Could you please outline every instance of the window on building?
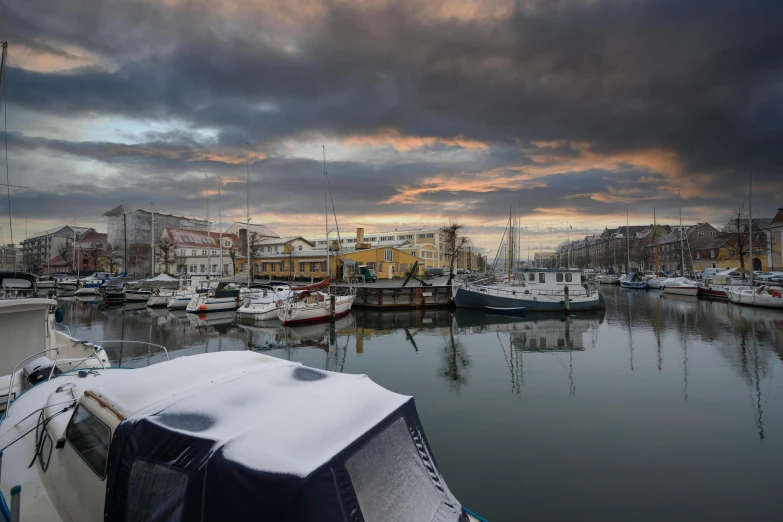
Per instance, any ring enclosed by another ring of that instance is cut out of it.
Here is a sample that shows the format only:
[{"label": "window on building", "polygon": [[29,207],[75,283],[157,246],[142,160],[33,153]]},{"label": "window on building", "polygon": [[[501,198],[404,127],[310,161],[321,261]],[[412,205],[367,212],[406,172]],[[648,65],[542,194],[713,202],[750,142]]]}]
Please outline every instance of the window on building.
[{"label": "window on building", "polygon": [[702,252],[698,251],[696,253],[696,258],[699,259],[700,259],[701,255],[701,253]]},{"label": "window on building", "polygon": [[206,271],[205,269],[205,265],[201,264],[200,266],[200,270],[201,272],[205,272]]},{"label": "window on building", "polygon": [[699,238],[704,238],[704,232],[699,230],[697,234]]},{"label": "window on building", "polygon": [[315,262],[311,262],[310,265],[310,271],[311,273],[320,271],[320,264]]},{"label": "window on building", "polygon": [[298,247],[298,251],[302,251],[302,247],[300,244]]},{"label": "window on building", "polygon": [[80,405],[76,409],[66,430],[66,439],[85,462],[99,477],[104,478],[106,473],[106,468],[111,432],[108,427],[84,407]]},{"label": "window on building", "polygon": [[197,255],[197,251],[195,250],[190,251],[192,252],[191,254],[192,256],[196,256]]},{"label": "window on building", "polygon": [[530,282],[534,282],[535,280],[535,273],[529,273],[529,280]]},{"label": "window on building", "polygon": [[562,273],[557,273],[556,276],[556,282],[563,282],[564,278]]},{"label": "window on building", "polygon": [[281,272],[286,272],[288,267],[287,263],[283,262],[281,262]]},{"label": "window on building", "polygon": [[392,262],[393,260],[393,252],[391,249],[388,249],[384,250],[384,261],[388,262]]},{"label": "window on building", "polygon": [[710,256],[711,258],[715,258],[715,250],[713,249],[711,250],[710,251]]},{"label": "window on building", "polygon": [[539,283],[545,283],[545,278],[546,274],[544,273],[539,273]]},{"label": "window on building", "polygon": [[207,250],[202,250],[202,251],[201,255],[203,256],[207,256]]},{"label": "window on building", "polygon": [[266,262],[262,262],[261,265],[261,272],[264,273],[267,271],[267,264]]},{"label": "window on building", "polygon": [[225,274],[229,274],[229,266],[228,264],[224,264],[223,267],[223,273]]},{"label": "window on building", "polygon": [[380,262],[378,264],[378,272],[379,274],[383,273],[383,264],[384,263]]},{"label": "window on building", "polygon": [[369,237],[371,238],[366,238],[366,241],[369,242],[373,242],[377,241],[377,238],[375,237]]},{"label": "window on building", "polygon": [[426,237],[426,234],[418,234],[418,238],[423,239]]},{"label": "window on building", "polygon": [[566,273],[565,276],[565,281],[568,282],[572,282],[572,274],[570,273]]},{"label": "window on building", "polygon": [[710,231],[710,236],[708,237],[712,238],[715,238],[716,236],[716,231]]},{"label": "window on building", "polygon": [[781,231],[775,231],[773,234],[773,242],[776,243],[776,244],[781,242]]},{"label": "window on building", "polygon": [[299,271],[300,273],[304,273],[305,271],[305,262],[299,262]]},{"label": "window on building", "polygon": [[776,252],[776,262],[779,263],[781,262],[781,252]]},{"label": "window on building", "polygon": [[277,246],[274,246],[274,252],[277,253],[279,252],[279,246],[275,245]]},{"label": "window on building", "polygon": [[211,243],[210,242],[209,239],[205,238],[202,238],[202,243],[207,244]]}]

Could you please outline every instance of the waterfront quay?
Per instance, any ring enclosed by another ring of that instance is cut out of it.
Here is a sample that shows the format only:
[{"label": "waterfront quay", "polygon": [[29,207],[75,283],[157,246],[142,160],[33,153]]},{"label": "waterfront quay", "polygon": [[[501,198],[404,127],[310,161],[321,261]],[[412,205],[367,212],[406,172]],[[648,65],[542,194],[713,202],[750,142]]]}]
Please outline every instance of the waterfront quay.
[{"label": "waterfront quay", "polygon": [[[607,303],[604,311],[512,317],[462,309],[357,310],[335,322],[288,327],[275,323],[239,323],[232,312],[197,314],[147,308],[142,304],[107,309],[98,298],[63,297],[59,299],[70,334],[85,340],[122,339],[155,343],[168,347],[171,358],[216,351],[251,350],[331,371],[364,375],[396,393],[412,395],[442,473],[455,496],[490,521],[549,520],[776,520],[780,516],[779,493],[783,480],[783,313],[651,291],[628,291],[616,286],[601,286]],[[138,368],[163,361],[163,355],[140,345],[120,344],[105,345],[113,364]],[[391,281],[377,288],[393,289]]]}]

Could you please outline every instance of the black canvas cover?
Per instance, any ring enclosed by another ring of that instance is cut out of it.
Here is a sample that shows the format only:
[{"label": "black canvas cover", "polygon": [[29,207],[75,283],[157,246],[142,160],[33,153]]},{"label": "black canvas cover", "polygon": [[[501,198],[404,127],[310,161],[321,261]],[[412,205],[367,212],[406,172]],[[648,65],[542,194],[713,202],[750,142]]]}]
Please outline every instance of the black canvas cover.
[{"label": "black canvas cover", "polygon": [[[253,368],[238,375],[216,376],[211,382],[173,393],[130,415],[117,427],[110,447],[105,520],[114,522],[137,521],[366,521],[386,520],[463,521],[462,508],[450,493],[439,472],[424,434],[412,399],[387,391],[364,376],[346,375],[313,369],[283,361]],[[199,355],[181,359],[195,359],[223,354]],[[103,390],[105,401],[113,390]]]}]

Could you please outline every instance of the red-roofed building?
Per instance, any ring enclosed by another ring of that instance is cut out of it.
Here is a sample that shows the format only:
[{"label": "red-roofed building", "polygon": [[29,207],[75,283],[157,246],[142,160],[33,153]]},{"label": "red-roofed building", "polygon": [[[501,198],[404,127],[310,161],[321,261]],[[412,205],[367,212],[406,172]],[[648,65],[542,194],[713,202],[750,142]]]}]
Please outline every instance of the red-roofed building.
[{"label": "red-roofed building", "polygon": [[182,273],[193,274],[204,274],[208,272],[221,275],[234,275],[234,264],[232,260],[232,252],[238,253],[239,245],[239,238],[234,234],[223,234],[221,243],[221,235],[216,232],[208,232],[201,230],[189,230],[166,227],[163,231],[157,247],[156,260],[156,272]]}]

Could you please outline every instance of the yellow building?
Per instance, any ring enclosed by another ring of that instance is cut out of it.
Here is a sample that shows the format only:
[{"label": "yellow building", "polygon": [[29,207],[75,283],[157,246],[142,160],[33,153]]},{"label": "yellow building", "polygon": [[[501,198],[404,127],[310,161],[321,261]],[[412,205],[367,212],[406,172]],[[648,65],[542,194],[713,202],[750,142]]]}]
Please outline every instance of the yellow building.
[{"label": "yellow building", "polygon": [[[736,251],[731,246],[731,242],[723,238],[717,238],[701,248],[691,252],[692,256],[693,271],[700,271],[706,268],[715,268],[727,270],[740,267],[741,263]],[[753,260],[754,270],[767,271],[769,268],[767,255],[754,253]],[[754,249],[758,252],[763,252],[766,248],[764,244],[754,240]],[[746,254],[744,261],[745,268],[748,269],[750,264]]]},{"label": "yellow building", "polygon": [[[308,250],[294,250],[286,243],[282,252],[276,253],[262,252],[252,259],[251,266],[253,277],[258,277],[276,279],[307,279],[312,278],[316,280],[326,277],[327,273],[326,258],[326,249]],[[236,256],[237,271],[246,269],[247,261],[245,257]],[[334,269],[334,256],[330,260]]]},{"label": "yellow building", "polygon": [[440,268],[439,259],[437,247],[433,244],[429,243],[423,243],[419,244],[403,245],[397,248],[402,251],[419,259],[421,264],[423,263],[426,269],[435,268]]},{"label": "yellow building", "polygon": [[348,260],[352,260],[360,265],[364,265],[375,270],[379,279],[391,279],[395,277],[404,277],[417,261],[419,262],[419,275],[423,275],[425,270],[425,265],[424,260],[404,251],[400,248],[381,246],[366,248],[358,248],[361,244],[357,242],[357,249],[344,253],[344,258]]}]

